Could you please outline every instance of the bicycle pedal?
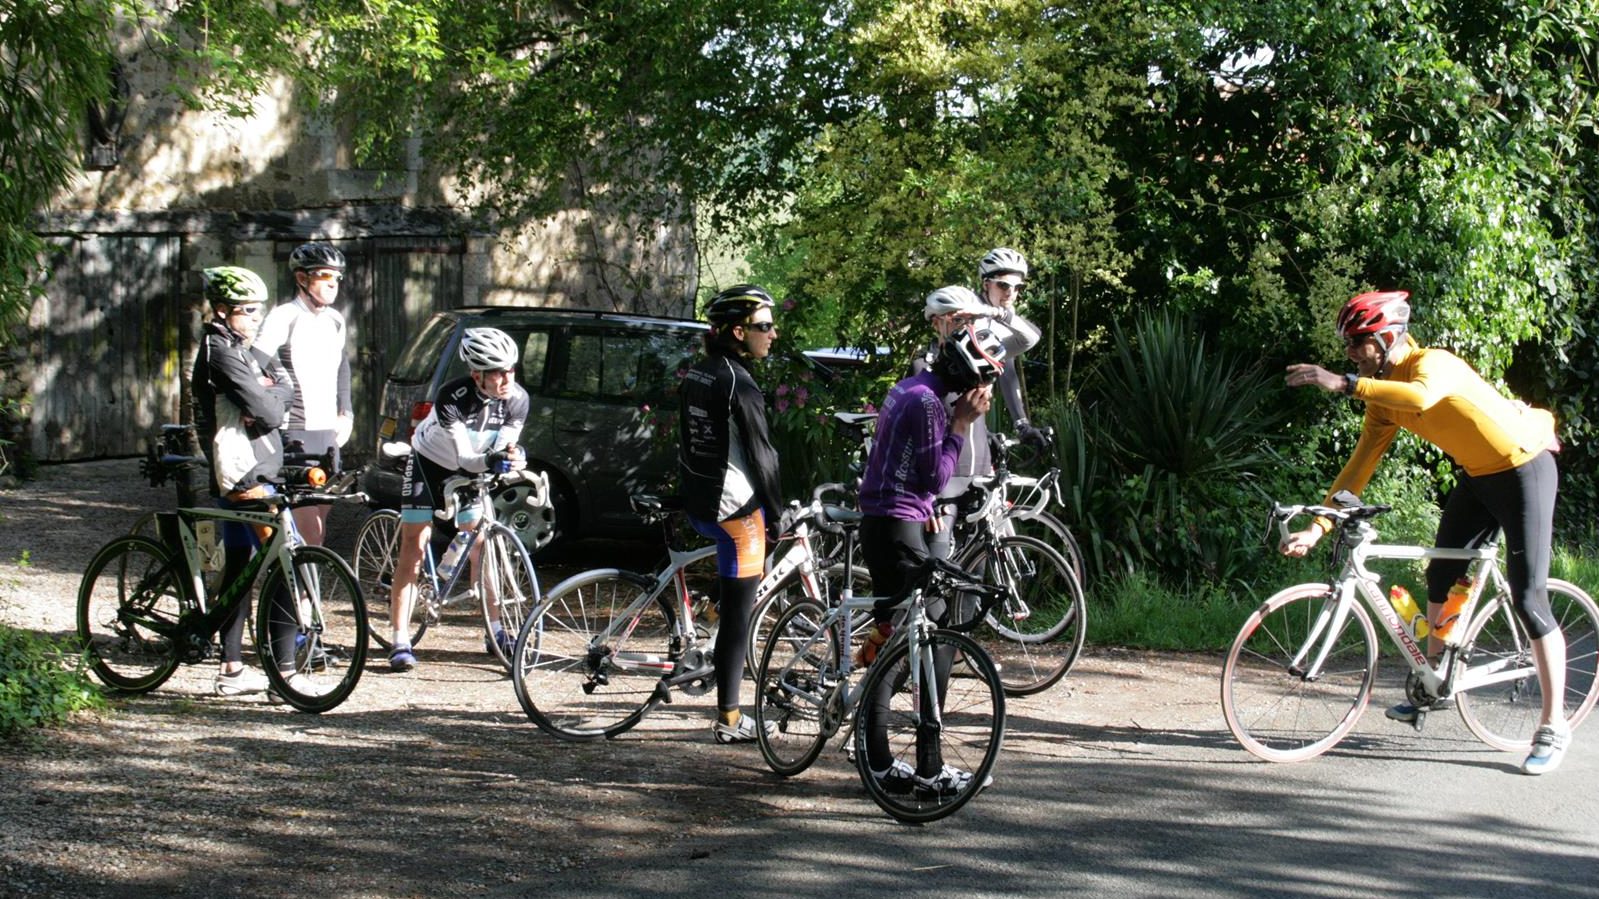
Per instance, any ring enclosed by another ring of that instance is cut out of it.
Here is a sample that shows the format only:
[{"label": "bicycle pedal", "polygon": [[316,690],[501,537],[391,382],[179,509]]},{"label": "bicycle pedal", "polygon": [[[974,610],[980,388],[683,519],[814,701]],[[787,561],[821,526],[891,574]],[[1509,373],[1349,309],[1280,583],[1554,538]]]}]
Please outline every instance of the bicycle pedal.
[{"label": "bicycle pedal", "polygon": [[1423,731],[1428,713],[1428,710],[1424,708],[1418,708],[1416,714],[1415,719],[1411,722],[1412,726],[1417,733],[1421,733]]}]

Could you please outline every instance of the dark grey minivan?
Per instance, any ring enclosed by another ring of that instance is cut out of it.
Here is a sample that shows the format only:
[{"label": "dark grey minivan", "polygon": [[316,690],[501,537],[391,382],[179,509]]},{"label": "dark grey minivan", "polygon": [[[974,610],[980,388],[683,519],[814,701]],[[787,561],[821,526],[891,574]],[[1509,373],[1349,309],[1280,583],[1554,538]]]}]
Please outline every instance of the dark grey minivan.
[{"label": "dark grey minivan", "polygon": [[[426,416],[441,384],[467,373],[456,348],[467,327],[495,327],[509,334],[522,349],[517,377],[530,396],[530,414],[522,435],[530,466],[549,473],[556,507],[556,528],[562,537],[626,533],[641,526],[627,501],[632,492],[672,490],[676,479],[675,417],[678,379],[698,351],[706,325],[695,321],[590,311],[516,307],[469,307],[436,313],[408,344],[384,385],[377,427],[380,442],[408,439],[413,428]],[[398,503],[403,474],[374,464],[366,470],[362,485],[376,503],[393,507]],[[523,532],[536,524],[518,518],[519,496],[496,497],[503,519]]]}]

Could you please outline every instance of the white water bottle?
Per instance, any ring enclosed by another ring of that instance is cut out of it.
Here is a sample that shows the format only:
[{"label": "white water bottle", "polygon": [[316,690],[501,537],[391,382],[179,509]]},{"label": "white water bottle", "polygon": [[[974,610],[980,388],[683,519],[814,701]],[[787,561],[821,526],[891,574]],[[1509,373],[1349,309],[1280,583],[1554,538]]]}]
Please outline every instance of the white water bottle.
[{"label": "white water bottle", "polygon": [[453,538],[437,567],[437,573],[440,581],[447,582],[454,576],[464,555],[469,538],[469,532],[461,529]]}]

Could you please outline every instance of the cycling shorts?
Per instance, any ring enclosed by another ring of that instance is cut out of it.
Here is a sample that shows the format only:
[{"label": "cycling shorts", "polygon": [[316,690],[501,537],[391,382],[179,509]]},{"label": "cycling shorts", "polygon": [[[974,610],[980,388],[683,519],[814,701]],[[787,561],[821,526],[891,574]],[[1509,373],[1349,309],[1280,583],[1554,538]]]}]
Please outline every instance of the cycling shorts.
[{"label": "cycling shorts", "polygon": [[[432,523],[445,520],[449,498],[444,489],[444,481],[460,472],[440,466],[419,453],[413,451],[408,458],[400,505],[401,522],[413,524]],[[481,518],[481,510],[475,501],[459,506],[455,518],[456,525],[469,525]]]},{"label": "cycling shorts", "polygon": [[716,546],[718,576],[725,578],[738,579],[763,576],[765,560],[765,523],[763,510],[758,508],[749,515],[715,523],[688,516],[689,522],[697,532],[713,540]]}]

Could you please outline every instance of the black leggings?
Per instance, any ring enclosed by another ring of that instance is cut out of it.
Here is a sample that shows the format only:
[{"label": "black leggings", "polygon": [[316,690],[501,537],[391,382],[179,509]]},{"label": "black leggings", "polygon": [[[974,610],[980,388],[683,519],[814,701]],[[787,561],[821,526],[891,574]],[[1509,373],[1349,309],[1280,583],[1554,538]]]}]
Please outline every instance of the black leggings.
[{"label": "black leggings", "polygon": [[[887,597],[900,595],[929,556],[925,535],[926,523],[866,515],[859,530],[863,558],[872,578],[874,595]],[[885,772],[893,761],[887,738],[887,724],[892,684],[885,678],[871,696],[867,697],[868,763],[873,771]],[[929,778],[937,775],[944,767],[938,736],[929,730],[918,733],[916,774]],[[941,645],[934,655],[935,682],[940,700],[945,694],[954,657],[954,646]],[[946,605],[942,597],[926,595],[923,603],[929,618],[941,625],[945,619]],[[892,613],[888,608],[874,609],[874,617],[886,620]],[[930,701],[922,711],[924,723],[934,720]],[[923,697],[930,700],[930,695],[924,690]]]},{"label": "black leggings", "polygon": [[[1464,474],[1446,499],[1434,544],[1444,548],[1477,548],[1492,540],[1496,532],[1503,531],[1505,552],[1504,566],[1517,615],[1534,639],[1559,631],[1548,600],[1547,585],[1552,543],[1553,517],[1559,473],[1551,453],[1546,451],[1514,469],[1475,478]],[[1426,572],[1429,603],[1443,603],[1451,586],[1465,574],[1470,561],[1437,559],[1430,561]]]},{"label": "black leggings", "polygon": [[[294,659],[296,628],[293,608],[287,590],[283,589],[270,599],[272,617],[269,623],[273,654],[280,666]],[[220,626],[222,660],[227,663],[242,662],[243,632],[251,607],[251,597],[245,594]],[[256,551],[250,547],[231,547],[224,548],[224,565],[218,583],[224,586],[234,584]]]},{"label": "black leggings", "polygon": [[712,653],[716,674],[719,712],[731,712],[740,706],[740,688],[746,662],[750,618],[760,577],[738,578],[720,577],[718,581],[719,595],[717,606],[719,617],[717,639]]}]

